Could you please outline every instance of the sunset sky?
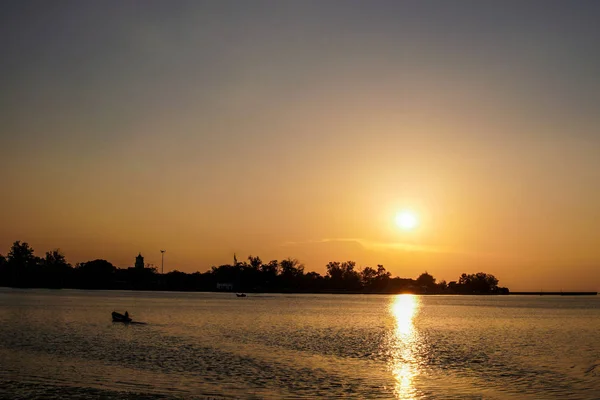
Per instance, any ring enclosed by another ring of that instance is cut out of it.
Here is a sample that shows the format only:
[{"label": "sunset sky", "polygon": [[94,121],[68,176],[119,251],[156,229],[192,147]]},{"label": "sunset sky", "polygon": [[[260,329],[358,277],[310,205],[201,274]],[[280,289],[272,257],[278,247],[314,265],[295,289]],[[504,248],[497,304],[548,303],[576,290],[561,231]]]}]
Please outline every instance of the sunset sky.
[{"label": "sunset sky", "polygon": [[[395,276],[414,277],[426,270],[438,279],[455,280],[463,272],[489,272],[512,290],[599,290],[600,278],[600,1],[297,1],[1,1],[0,6],[0,253],[6,255],[13,240],[29,241],[39,255],[57,246],[72,263],[103,257],[119,267],[131,266],[140,251],[148,262],[160,266],[160,249],[166,249],[164,270],[201,271],[255,254],[266,260],[296,257],[310,270],[324,274],[327,261],[355,260],[360,267],[382,264]],[[402,230],[394,223],[397,212],[411,209],[420,219],[416,229]]]}]

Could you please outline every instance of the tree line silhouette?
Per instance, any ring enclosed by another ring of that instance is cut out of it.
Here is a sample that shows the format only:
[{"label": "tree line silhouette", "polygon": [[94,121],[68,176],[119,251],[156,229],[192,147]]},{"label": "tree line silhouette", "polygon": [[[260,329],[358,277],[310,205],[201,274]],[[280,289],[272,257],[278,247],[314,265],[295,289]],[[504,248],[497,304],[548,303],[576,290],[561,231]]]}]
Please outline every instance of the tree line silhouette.
[{"label": "tree line silhouette", "polygon": [[498,286],[498,278],[486,273],[462,274],[457,281],[438,281],[426,271],[415,279],[394,277],[381,264],[374,268],[368,266],[358,270],[354,261],[332,261],[327,264],[325,276],[315,272],[304,272],[304,266],[297,259],[289,258],[281,261],[273,260],[266,262],[255,256],[249,256],[246,261],[240,262],[234,257],[233,264],[214,266],[206,272],[185,273],[176,270],[165,274],[159,274],[156,268],[144,266],[140,267],[117,268],[108,261],[101,259],[78,263],[74,267],[66,261],[65,255],[58,249],[47,252],[43,258],[34,255],[34,250],[25,242],[15,241],[6,257],[0,254],[0,286],[23,288],[127,289],[134,290],[203,291],[217,291],[218,287],[243,292],[316,293],[392,293],[447,294],[509,294],[509,289]]}]

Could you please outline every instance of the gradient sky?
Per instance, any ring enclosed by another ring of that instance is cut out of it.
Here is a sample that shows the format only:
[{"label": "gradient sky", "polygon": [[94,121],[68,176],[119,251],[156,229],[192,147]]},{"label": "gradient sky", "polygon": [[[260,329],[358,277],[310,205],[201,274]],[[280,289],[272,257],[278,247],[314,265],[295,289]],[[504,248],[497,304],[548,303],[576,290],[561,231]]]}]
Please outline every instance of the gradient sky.
[{"label": "gradient sky", "polygon": [[[149,263],[160,265],[160,249],[167,249],[165,270],[201,271],[252,254],[267,260],[296,257],[310,269],[324,274],[327,261],[355,260],[359,266],[382,264],[395,276],[414,277],[426,270],[439,279],[454,280],[463,272],[491,272],[512,290],[599,290],[600,278],[600,2],[596,1],[101,1],[4,1],[0,2],[0,253],[6,254],[13,240],[29,241],[38,255],[59,246],[72,263],[103,257],[120,267],[132,266],[139,251]],[[416,231],[402,232],[394,224],[394,214],[405,207],[417,211],[422,223]]]}]

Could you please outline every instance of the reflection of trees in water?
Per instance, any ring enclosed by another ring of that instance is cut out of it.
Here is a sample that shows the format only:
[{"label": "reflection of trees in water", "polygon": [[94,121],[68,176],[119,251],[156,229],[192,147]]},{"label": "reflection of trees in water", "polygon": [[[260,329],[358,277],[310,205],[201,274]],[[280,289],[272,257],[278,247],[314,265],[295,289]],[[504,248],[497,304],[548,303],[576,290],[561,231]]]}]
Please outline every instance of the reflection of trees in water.
[{"label": "reflection of trees in water", "polygon": [[390,307],[390,312],[393,316],[395,320],[395,327],[389,342],[390,360],[390,368],[396,381],[394,390],[395,396],[399,399],[411,399],[415,398],[416,392],[414,385],[414,380],[418,373],[418,365],[416,356],[417,350],[416,350],[418,339],[413,321],[420,305],[418,297],[411,295],[399,295],[394,297]]}]

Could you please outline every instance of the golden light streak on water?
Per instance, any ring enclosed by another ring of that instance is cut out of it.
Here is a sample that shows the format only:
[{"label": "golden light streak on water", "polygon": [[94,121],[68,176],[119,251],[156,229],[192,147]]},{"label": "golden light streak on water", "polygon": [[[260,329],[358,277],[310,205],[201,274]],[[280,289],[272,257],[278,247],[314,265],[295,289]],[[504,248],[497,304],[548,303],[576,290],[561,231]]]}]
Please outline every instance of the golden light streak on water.
[{"label": "golden light streak on water", "polygon": [[392,356],[392,361],[390,367],[396,381],[394,389],[395,396],[399,399],[414,399],[416,394],[414,386],[414,380],[418,373],[417,363],[415,356],[415,348],[417,341],[417,337],[413,321],[420,305],[420,300],[416,295],[396,295],[390,304],[390,313],[394,316],[396,324],[394,332],[393,338],[390,344],[390,349]]}]

